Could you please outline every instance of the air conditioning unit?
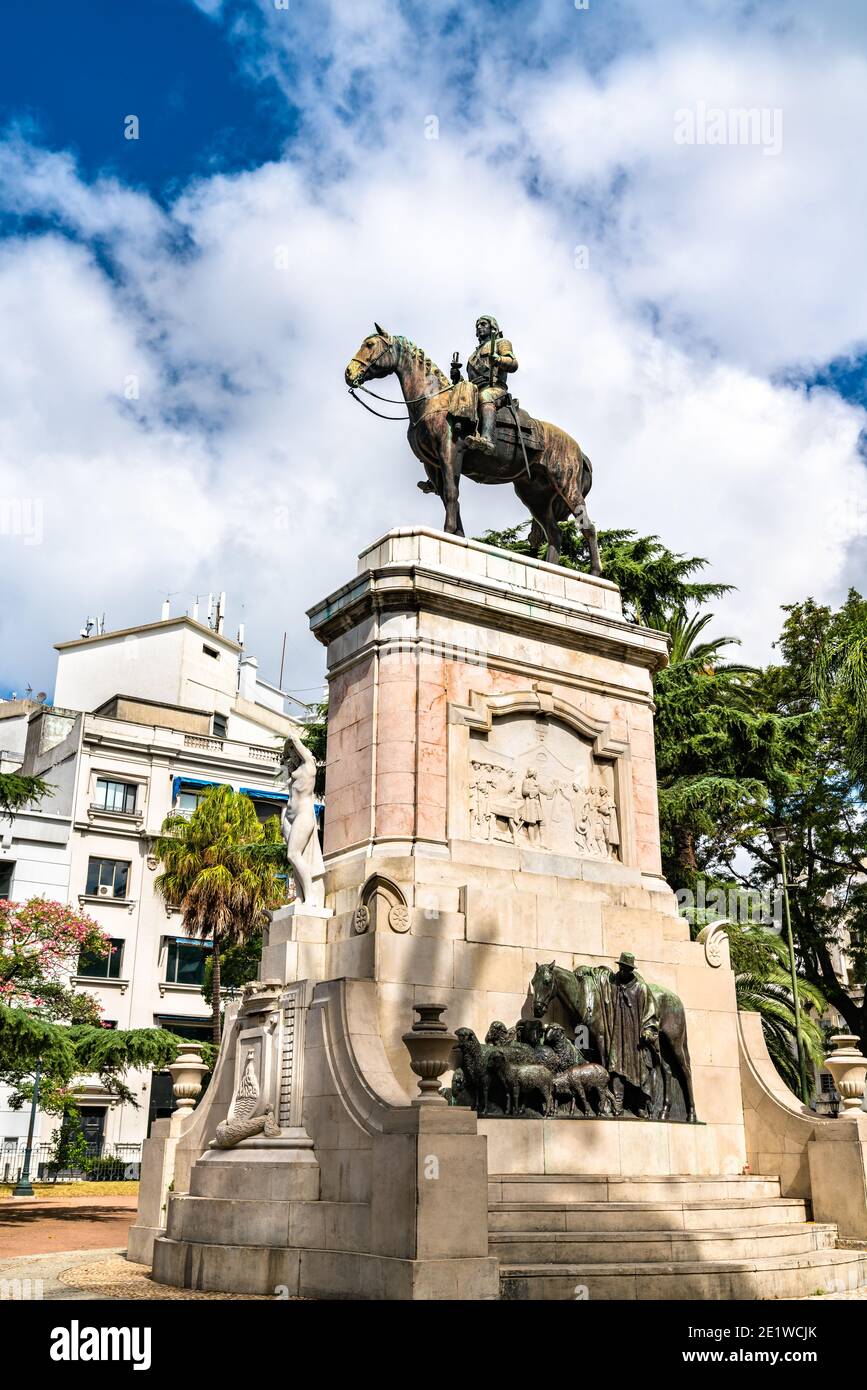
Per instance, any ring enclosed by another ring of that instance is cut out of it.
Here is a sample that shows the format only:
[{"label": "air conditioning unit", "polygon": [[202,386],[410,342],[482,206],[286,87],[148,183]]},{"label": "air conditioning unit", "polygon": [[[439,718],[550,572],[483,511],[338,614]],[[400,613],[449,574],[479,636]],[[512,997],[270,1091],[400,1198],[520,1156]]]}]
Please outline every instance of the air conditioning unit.
[{"label": "air conditioning unit", "polygon": [[98,891],[98,896],[109,896],[109,888],[105,885],[100,885]]}]

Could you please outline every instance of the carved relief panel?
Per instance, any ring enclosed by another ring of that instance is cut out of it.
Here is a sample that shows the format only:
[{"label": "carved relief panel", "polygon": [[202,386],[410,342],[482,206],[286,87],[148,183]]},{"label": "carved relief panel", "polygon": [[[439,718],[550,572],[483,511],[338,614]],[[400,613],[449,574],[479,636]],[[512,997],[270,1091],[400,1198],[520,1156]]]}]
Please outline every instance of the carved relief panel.
[{"label": "carved relief panel", "polygon": [[630,811],[627,747],[608,738],[608,726],[596,725],[573,707],[537,688],[530,692],[475,698],[471,707],[452,706],[449,763],[451,836],[566,856],[629,863]]},{"label": "carved relief panel", "polygon": [[489,733],[471,731],[469,741],[468,802],[470,837],[479,840],[517,844],[561,854],[608,859],[619,858],[620,834],[612,766],[593,757],[591,744],[559,720],[518,714],[495,720]]}]

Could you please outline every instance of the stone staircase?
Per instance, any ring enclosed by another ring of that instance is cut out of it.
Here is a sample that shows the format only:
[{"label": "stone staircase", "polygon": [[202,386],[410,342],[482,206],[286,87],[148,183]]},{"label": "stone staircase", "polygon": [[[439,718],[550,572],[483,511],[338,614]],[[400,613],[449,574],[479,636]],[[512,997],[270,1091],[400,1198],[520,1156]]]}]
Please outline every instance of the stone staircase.
[{"label": "stone staircase", "polygon": [[491,1175],[489,1182],[489,1250],[500,1262],[500,1298],[510,1300],[683,1300],[804,1298],[817,1293],[847,1291],[867,1285],[867,1250],[838,1249],[836,1225],[812,1223],[804,1200],[781,1197],[778,1178],[743,1176],[697,1177],[690,1176],[642,1177]]}]

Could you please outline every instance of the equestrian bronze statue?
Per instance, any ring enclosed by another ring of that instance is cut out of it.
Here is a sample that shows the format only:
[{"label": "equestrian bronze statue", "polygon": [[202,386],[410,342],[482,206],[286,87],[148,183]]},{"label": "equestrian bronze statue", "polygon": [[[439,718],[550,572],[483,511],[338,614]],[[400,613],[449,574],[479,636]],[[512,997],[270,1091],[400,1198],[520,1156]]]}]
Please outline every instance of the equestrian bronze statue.
[{"label": "equestrian bronze statue", "polygon": [[625,1091],[630,1095],[633,1113],[643,1118],[652,1118],[653,1074],[659,1069],[662,1077],[662,1104],[658,1118],[667,1121],[671,1112],[671,1074],[677,1077],[683,1096],[688,1122],[696,1121],[692,1075],[683,1002],[672,989],[644,981],[635,969],[633,953],[623,952],[616,971],[601,965],[581,966],[575,971],[551,963],[537,965],[531,984],[534,1016],[542,1019],[556,998],[563,1004],[572,1026],[583,1025],[588,1031],[591,1046],[611,1075],[615,1116],[623,1113]]},{"label": "equestrian bronze statue", "polygon": [[547,538],[546,560],[557,563],[562,544],[558,523],[574,517],[589,547],[592,574],[601,574],[596,532],[587,511],[586,498],[592,484],[592,466],[578,443],[556,425],[530,417],[509,394],[507,377],[519,367],[510,341],[502,335],[494,316],[482,315],[475,326],[478,344],[467,363],[467,380],[463,380],[457,352],[451,362],[451,383],[426,354],[406,337],[391,335],[379,326],[365,338],[345,369],[345,380],[353,396],[358,390],[390,404],[401,404],[370,391],[364,383],[394,374],[399,382],[408,416],[388,416],[368,405],[368,410],[387,419],[409,419],[408,441],[428,476],[418,487],[439,496],[445,507],[445,532],[463,536],[459,500],[460,476],[485,484],[511,484],[533,518],[529,541],[534,554]]}]

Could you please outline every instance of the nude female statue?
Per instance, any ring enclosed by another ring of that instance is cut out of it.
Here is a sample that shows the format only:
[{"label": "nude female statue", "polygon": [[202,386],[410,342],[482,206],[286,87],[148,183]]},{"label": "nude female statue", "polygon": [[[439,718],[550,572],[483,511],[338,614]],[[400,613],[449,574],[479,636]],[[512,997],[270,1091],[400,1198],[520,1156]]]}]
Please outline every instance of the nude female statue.
[{"label": "nude female statue", "polygon": [[[284,763],[288,776],[289,797],[281,817],[281,830],[286,846],[288,859],[294,874],[297,898],[303,903],[312,904],[314,894],[314,879],[322,875],[324,869],[315,812],[314,791],[317,767],[312,754],[296,734],[289,734],[284,747]],[[321,896],[322,883],[316,885],[316,889]]]}]

